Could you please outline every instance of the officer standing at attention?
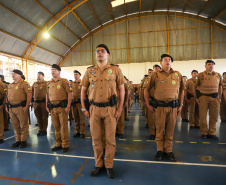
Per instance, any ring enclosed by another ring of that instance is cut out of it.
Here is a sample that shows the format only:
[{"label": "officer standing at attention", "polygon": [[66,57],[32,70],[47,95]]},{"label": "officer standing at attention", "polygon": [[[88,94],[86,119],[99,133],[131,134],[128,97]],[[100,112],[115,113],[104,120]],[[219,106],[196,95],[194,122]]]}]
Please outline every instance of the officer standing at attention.
[{"label": "officer standing at attention", "polygon": [[71,82],[72,94],[72,104],[71,102],[72,108],[72,113],[74,118],[76,134],[75,132],[74,137],[78,137],[85,138],[85,126],[86,128],[85,116],[81,109],[81,86],[81,81],[80,76],[81,78],[81,74],[79,71],[75,70],[74,71],[74,75],[75,81],[73,82]]},{"label": "officer standing at attention", "polygon": [[[181,114],[182,122],[189,122],[188,118],[188,114],[189,104],[186,98],[184,96],[184,100],[182,109]],[[185,89],[186,91],[187,77],[188,76],[183,76],[183,81]],[[186,97],[186,94],[185,95]]]},{"label": "officer standing at attention", "polygon": [[[223,84],[221,75],[214,71],[213,72],[214,68],[215,62],[211,60],[207,60],[205,66],[206,70],[205,71],[198,74],[197,77],[198,78],[195,83],[194,86],[193,92],[197,102],[199,105],[199,117],[200,129],[202,134],[201,138],[204,139],[208,138],[211,139],[218,140],[218,138],[215,134],[216,130],[216,124],[218,120],[219,105],[220,105],[222,94],[222,84]],[[209,128],[208,130],[207,121],[207,113],[209,109]],[[196,88],[199,87],[200,94],[197,98]]]},{"label": "officer standing at attention", "polygon": [[0,80],[0,144],[3,143],[4,143],[4,138],[3,140],[4,136],[4,113],[3,113],[5,101],[6,93],[6,85],[2,82]]},{"label": "officer standing at attention", "polygon": [[39,133],[38,131],[37,136],[43,136],[47,135],[48,119],[48,113],[46,109],[46,105],[45,101],[47,89],[47,81],[44,80],[44,73],[40,71],[37,75],[37,82],[34,82],[33,87],[32,85],[33,101],[33,106],[35,115],[37,119],[37,123],[39,128]]},{"label": "officer standing at attention", "polygon": [[[117,135],[121,138],[125,137],[124,136],[123,133],[124,135],[125,121],[125,111],[127,110],[123,109],[120,117],[117,123],[116,133],[116,137]],[[128,105],[129,93],[129,87],[128,82],[124,84],[125,90],[124,105],[123,103],[124,108]],[[117,96],[118,99],[120,95],[118,91]],[[125,80],[127,80],[127,79],[124,75]]]},{"label": "officer standing at attention", "polygon": [[15,131],[16,139],[16,143],[12,144],[12,148],[18,147],[22,148],[26,147],[26,143],[28,135],[28,127],[29,129],[28,120],[28,112],[29,106],[31,102],[32,96],[32,90],[28,82],[24,81],[21,77],[23,75],[21,71],[16,69],[13,72],[12,77],[14,82],[9,85],[8,88],[7,96],[8,102],[8,107],[6,107],[7,112],[9,112],[10,118]]},{"label": "officer standing at attention", "polygon": [[[8,131],[9,129],[9,117],[7,112],[6,111],[6,105],[3,105],[3,109],[4,123],[4,131]],[[4,75],[0,75],[0,82],[4,83],[2,84],[5,85],[6,89],[6,92],[9,84],[11,84],[5,81],[4,80]]]},{"label": "officer standing at attention", "polygon": [[60,77],[61,69],[59,65],[53,64],[52,67],[51,71],[52,75],[53,78],[47,84],[46,104],[46,108],[48,112],[50,112],[53,125],[55,129],[56,144],[54,145],[56,146],[51,149],[53,151],[57,151],[61,149],[64,153],[68,151],[69,149],[69,140],[68,119],[68,115],[70,111],[71,101],[72,97],[71,88],[68,80]]},{"label": "officer standing at attention", "polygon": [[221,122],[226,122],[226,72],[224,72],[223,75],[223,89],[222,98],[220,106],[220,114]]},{"label": "officer standing at attention", "polygon": [[198,129],[200,128],[199,123],[199,108],[194,97],[193,88],[195,87],[193,87],[196,80],[196,75],[197,77],[198,71],[196,70],[194,70],[191,72],[192,78],[188,79],[186,84],[185,95],[186,102],[189,104],[189,121],[190,129],[196,128]]},{"label": "officer standing at attention", "polygon": [[[96,53],[97,65],[89,67],[86,71],[84,76],[82,80],[82,89],[81,96],[82,110],[86,116],[90,121],[90,127],[95,158],[95,166],[90,172],[90,176],[96,176],[105,166],[107,170],[107,174],[109,178],[114,178],[113,163],[114,158],[115,154],[116,144],[115,137],[116,129],[116,125],[119,118],[123,109],[124,98],[125,92],[124,85],[126,82],[122,73],[120,69],[117,65],[109,64],[108,59],[110,55],[110,52],[107,46],[103,44],[101,44],[96,47]],[[89,112],[85,108],[84,100],[87,93],[89,87],[89,101],[91,102],[91,106]],[[117,101],[116,95],[117,93],[117,87],[119,91],[119,103],[118,108],[116,107]],[[103,144],[102,127],[106,128],[105,129],[105,144]],[[104,152],[103,146],[105,146],[105,154]],[[104,161],[104,154],[106,159]]]},{"label": "officer standing at attention", "polygon": [[[147,109],[147,118],[149,129],[149,135],[150,133],[149,139],[151,140],[155,140],[156,131],[155,124],[155,117],[154,113],[153,113],[149,111],[148,112],[148,107]],[[154,87],[152,87],[152,88],[149,92],[149,100],[152,99],[153,99],[154,95]],[[159,65],[155,64],[153,67],[153,72],[157,72],[162,68]],[[150,80],[151,76],[151,73],[150,75],[147,82],[144,85],[144,89],[145,89],[147,85],[149,80]],[[144,91],[144,93],[146,92],[148,91]]]},{"label": "officer standing at attention", "polygon": [[[156,135],[157,153],[154,160],[161,161],[163,157],[164,152],[168,157],[170,161],[176,161],[173,152],[172,154],[173,137],[174,129],[176,122],[176,117],[180,114],[183,104],[182,104],[184,97],[184,86],[182,76],[179,71],[174,71],[171,67],[173,59],[169,54],[164,54],[161,56],[161,60],[160,64],[162,68],[160,71],[153,73],[145,89],[145,101],[148,108],[150,112],[155,112]],[[152,100],[152,105],[149,104],[149,95],[148,91],[152,89],[154,86],[154,97],[155,105]]]}]

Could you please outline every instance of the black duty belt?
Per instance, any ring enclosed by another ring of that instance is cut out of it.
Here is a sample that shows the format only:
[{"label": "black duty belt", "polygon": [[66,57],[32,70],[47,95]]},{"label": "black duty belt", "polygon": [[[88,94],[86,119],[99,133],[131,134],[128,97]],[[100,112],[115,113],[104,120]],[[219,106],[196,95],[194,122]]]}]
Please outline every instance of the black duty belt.
[{"label": "black duty belt", "polygon": [[200,96],[209,96],[213,98],[217,98],[218,97],[218,93],[207,94],[201,93],[200,92]]},{"label": "black duty belt", "polygon": [[34,103],[45,103],[45,99],[41,100],[34,100]]},{"label": "black duty belt", "polygon": [[92,101],[91,100],[91,104],[96,106],[99,107],[105,107],[110,106],[110,102],[104,103],[99,103]]},{"label": "black duty belt", "polygon": [[15,104],[13,105],[9,103],[8,102],[9,108],[25,107],[27,102],[26,100],[19,103],[20,104]]},{"label": "black duty belt", "polygon": [[175,108],[179,107],[180,101],[178,100],[173,100],[173,101],[166,103],[167,102],[158,101],[157,104],[158,107],[170,107]]},{"label": "black duty belt", "polygon": [[4,98],[3,98],[1,99],[0,100],[0,106],[3,105]]},{"label": "black duty belt", "polygon": [[81,99],[79,98],[77,99],[73,99],[71,103],[71,104],[73,107],[76,106],[77,103],[81,103]]}]

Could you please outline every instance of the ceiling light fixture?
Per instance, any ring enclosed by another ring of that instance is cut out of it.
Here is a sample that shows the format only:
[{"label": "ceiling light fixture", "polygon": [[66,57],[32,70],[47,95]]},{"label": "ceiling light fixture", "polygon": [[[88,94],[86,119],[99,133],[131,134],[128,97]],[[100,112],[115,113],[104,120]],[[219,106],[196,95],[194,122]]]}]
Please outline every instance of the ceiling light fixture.
[{"label": "ceiling light fixture", "polygon": [[[111,2],[112,6],[112,7],[116,7],[121,5],[124,4],[124,0],[115,0]],[[126,3],[137,1],[138,0],[125,0],[125,4]]]},{"label": "ceiling light fixture", "polygon": [[51,36],[46,32],[45,31],[44,36],[45,38],[49,38]]}]

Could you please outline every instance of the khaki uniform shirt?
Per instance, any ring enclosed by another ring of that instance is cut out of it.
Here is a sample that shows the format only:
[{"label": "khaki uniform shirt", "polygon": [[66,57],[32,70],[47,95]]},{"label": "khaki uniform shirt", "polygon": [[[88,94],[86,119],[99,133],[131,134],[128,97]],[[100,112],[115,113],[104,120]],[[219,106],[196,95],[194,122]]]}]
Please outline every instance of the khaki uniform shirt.
[{"label": "khaki uniform shirt", "polygon": [[24,81],[22,79],[17,83],[14,82],[8,85],[8,90],[7,94],[9,103],[13,105],[18,104],[22,101],[27,100],[27,95],[28,93],[32,93],[32,89],[28,82]]},{"label": "khaki uniform shirt", "polygon": [[223,84],[222,87],[224,91],[226,88],[226,79],[223,79]]},{"label": "khaki uniform shirt", "polygon": [[34,83],[32,87],[32,91],[34,99],[35,100],[42,100],[46,98],[47,85],[47,81],[43,80],[41,81],[34,82]]},{"label": "khaki uniform shirt", "polygon": [[[184,84],[182,79],[182,75],[177,71],[174,71],[171,67],[169,74],[162,69],[160,71],[152,73],[151,77],[148,82],[146,86],[146,88],[148,88],[149,92],[154,86],[154,92],[155,90],[156,89],[158,84],[157,85],[158,78],[157,80],[158,74],[159,73],[160,73],[165,76],[167,77],[173,73],[174,73],[176,77],[178,80],[179,85],[178,94],[179,94],[185,89]],[[173,100],[175,99],[166,99],[163,101],[168,102]],[[166,92],[170,91],[170,89],[165,89],[165,93]]]},{"label": "khaki uniform shirt", "polygon": [[[207,70],[203,72],[198,74],[197,77],[197,79],[195,83],[194,82],[195,87],[201,86],[199,85],[202,83],[200,83],[202,80],[204,76],[202,73],[206,73],[208,75],[212,76],[216,74],[217,72],[212,71],[214,72],[210,73],[207,73],[209,72]],[[219,86],[222,86],[223,84],[222,78],[220,74],[218,73],[218,76],[220,77],[219,82]]]},{"label": "khaki uniform shirt", "polygon": [[68,80],[60,77],[56,82],[53,79],[48,82],[47,87],[47,95],[49,99],[49,101],[53,104],[58,104],[61,102],[59,101],[67,100],[68,98],[68,93],[70,93],[72,91],[71,86]]},{"label": "khaki uniform shirt", "polygon": [[194,80],[191,78],[187,80],[186,87],[187,92],[191,94],[192,95],[194,95],[193,90],[194,84],[196,80]]},{"label": "khaki uniform shirt", "polygon": [[72,99],[80,99],[81,97],[81,86],[82,88],[81,83],[81,79],[77,80],[79,81],[75,81],[71,83],[72,93]]},{"label": "khaki uniform shirt", "polygon": [[[203,72],[198,74],[194,83],[194,85],[197,89],[202,90],[200,89],[202,86],[202,82],[204,79],[204,74],[208,75],[209,76],[211,77],[207,79],[209,80],[212,79],[210,78],[216,75],[218,77],[219,85],[218,87],[223,85],[223,81],[221,75],[218,73],[213,71],[212,73],[208,73],[208,71],[206,70]],[[217,92],[219,91],[217,90],[216,90]]]},{"label": "khaki uniform shirt", "polygon": [[109,102],[110,101],[110,97],[114,95],[114,94],[117,95],[117,88],[118,86],[126,83],[126,82],[122,73],[119,67],[115,65],[111,65],[107,63],[102,72],[101,69],[97,66],[99,65],[89,67],[86,71],[84,77],[83,77],[81,85],[87,88],[88,89],[89,87],[89,101],[93,100],[94,102],[101,103]]},{"label": "khaki uniform shirt", "polygon": [[5,97],[7,89],[7,86],[5,85],[6,84],[0,81],[0,100],[1,100]]}]

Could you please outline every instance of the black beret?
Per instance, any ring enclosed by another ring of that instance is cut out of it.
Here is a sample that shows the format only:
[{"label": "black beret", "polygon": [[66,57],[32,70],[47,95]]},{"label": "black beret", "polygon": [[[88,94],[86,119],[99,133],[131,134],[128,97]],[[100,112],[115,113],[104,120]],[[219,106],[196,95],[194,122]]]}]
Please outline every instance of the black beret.
[{"label": "black beret", "polygon": [[144,77],[148,77],[150,75],[144,75]]},{"label": "black beret", "polygon": [[156,63],[153,67],[154,70],[155,67],[159,67],[160,69],[162,68],[158,65]]},{"label": "black beret", "polygon": [[194,72],[198,73],[198,71],[196,70],[192,70],[191,74]]},{"label": "black beret", "polygon": [[24,81],[26,79],[24,75],[21,76],[21,77]]},{"label": "black beret", "polygon": [[208,60],[207,59],[206,64],[209,63],[213,63],[215,66],[215,62],[212,60]]},{"label": "black beret", "polygon": [[1,77],[4,82],[4,75],[0,75],[0,79]]},{"label": "black beret", "polygon": [[19,75],[23,75],[22,71],[18,70],[19,69],[14,69],[13,72],[19,74]]},{"label": "black beret", "polygon": [[173,62],[173,60],[172,56],[171,56],[167,54],[162,54],[161,57],[161,62],[163,58],[166,57],[170,57],[172,62]]},{"label": "black beret", "polygon": [[95,48],[101,47],[105,48],[108,54],[110,54],[110,52],[108,48],[105,44],[100,44]]},{"label": "black beret", "polygon": [[44,73],[40,71],[38,73],[44,76]]},{"label": "black beret", "polygon": [[59,65],[55,64],[54,65],[53,63],[52,68],[55,68],[59,71],[61,71],[61,69]]},{"label": "black beret", "polygon": [[222,77],[225,73],[226,74],[226,72],[225,72],[224,71]]},{"label": "black beret", "polygon": [[74,73],[78,73],[80,76],[81,74],[79,71],[75,70],[74,69]]}]

